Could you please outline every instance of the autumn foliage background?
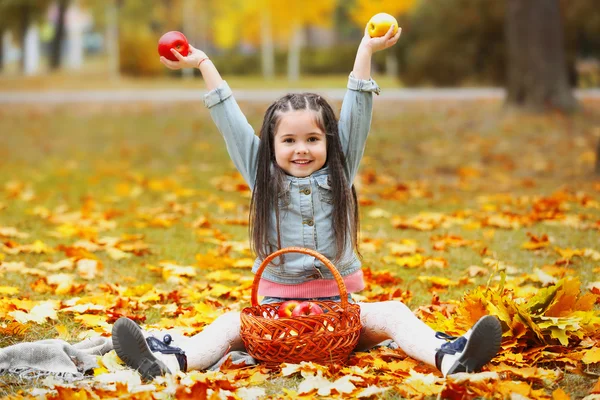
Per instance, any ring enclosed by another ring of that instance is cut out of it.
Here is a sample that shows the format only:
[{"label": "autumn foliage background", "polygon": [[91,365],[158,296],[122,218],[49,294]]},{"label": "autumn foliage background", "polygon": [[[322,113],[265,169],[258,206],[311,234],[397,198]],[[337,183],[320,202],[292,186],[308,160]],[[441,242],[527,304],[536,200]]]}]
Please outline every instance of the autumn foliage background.
[{"label": "autumn foliage background", "polygon": [[[402,351],[384,347],[353,355],[346,366],[327,368],[314,364],[286,365],[277,373],[258,367],[223,365],[219,371],[189,373],[142,383],[136,373],[123,367],[112,351],[99,359],[99,367],[86,381],[72,384],[49,379],[24,380],[2,374],[1,397],[97,398],[102,397],[142,398],[219,396],[223,398],[408,397],[474,398],[478,397],[593,398],[600,396],[600,313],[600,181],[594,173],[595,148],[600,137],[600,101],[592,97],[580,98],[581,112],[571,115],[556,112],[534,115],[507,110],[499,97],[473,101],[458,97],[444,100],[395,100],[376,98],[371,134],[356,185],[361,206],[361,249],[367,288],[354,297],[361,301],[401,300],[436,330],[460,335],[484,313],[498,316],[504,331],[501,353],[482,373],[445,379],[434,369],[408,358]],[[230,161],[222,139],[201,102],[202,81],[170,76],[152,80],[113,80],[93,62],[79,75],[62,71],[39,77],[21,77],[9,71],[0,80],[12,93],[45,85],[43,90],[84,90],[91,82],[119,89],[187,87],[198,91],[197,101],[167,103],[94,101],[76,104],[3,104],[0,111],[0,346],[55,337],[74,342],[97,335],[109,336],[113,321],[124,315],[149,328],[177,328],[191,336],[226,311],[243,309],[249,302],[253,256],[249,250],[247,228],[249,190]],[[341,75],[322,78],[305,77],[296,84],[274,79],[282,94],[295,84],[333,87],[347,78]],[[251,124],[258,130],[268,102],[239,101]],[[397,79],[383,76],[386,59],[380,59],[381,77],[374,77],[383,87],[402,85]],[[245,2],[237,18],[259,12],[262,2]],[[370,15],[376,2],[357,2],[356,15]],[[258,39],[257,27],[242,25],[235,33]],[[265,85],[255,77],[233,86],[260,88]],[[410,9],[411,2],[392,2],[402,8],[390,12],[401,14]],[[132,29],[133,34],[155,39],[148,31]],[[320,1],[320,6],[336,11],[334,2]],[[133,9],[140,3],[132,1],[123,6]],[[340,100],[330,99],[339,113]],[[220,38],[237,44],[234,36]],[[222,1],[215,8],[233,5]]]}]

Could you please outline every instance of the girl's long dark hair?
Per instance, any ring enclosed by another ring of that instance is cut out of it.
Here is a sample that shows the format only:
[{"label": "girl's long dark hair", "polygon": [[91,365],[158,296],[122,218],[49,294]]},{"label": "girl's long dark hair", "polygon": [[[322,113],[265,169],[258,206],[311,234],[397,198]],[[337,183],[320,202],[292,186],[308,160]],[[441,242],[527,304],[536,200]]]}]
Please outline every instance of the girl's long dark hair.
[{"label": "girl's long dark hair", "polygon": [[[317,125],[326,135],[326,150],[327,158],[326,165],[329,170],[329,176],[333,199],[333,230],[335,237],[336,252],[333,260],[334,264],[341,261],[345,250],[350,246],[358,255],[358,236],[359,228],[358,205],[355,188],[349,183],[345,173],[345,158],[339,136],[337,119],[333,110],[327,101],[317,94],[309,93],[289,94],[279,99],[267,109],[260,132],[261,139],[258,151],[257,170],[250,208],[249,227],[252,249],[260,259],[264,259],[272,252],[281,248],[280,224],[278,195],[282,192],[286,174],[276,163],[274,147],[274,139],[281,116],[288,111],[305,110],[315,111]],[[273,209],[275,213],[277,230],[277,243],[269,243],[269,230]]]}]

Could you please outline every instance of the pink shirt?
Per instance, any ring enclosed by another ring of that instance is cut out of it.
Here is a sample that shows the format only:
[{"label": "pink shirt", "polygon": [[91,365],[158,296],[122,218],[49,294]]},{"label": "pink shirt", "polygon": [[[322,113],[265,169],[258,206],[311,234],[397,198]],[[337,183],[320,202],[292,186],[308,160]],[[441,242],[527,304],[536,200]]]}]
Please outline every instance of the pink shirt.
[{"label": "pink shirt", "polygon": [[[260,279],[258,295],[262,296],[266,296],[284,298],[312,298],[338,296],[340,292],[336,281],[332,279],[320,279],[292,285],[282,284],[275,283],[264,279]],[[352,293],[360,291],[365,288],[362,269],[359,270],[347,276],[343,277],[347,292]]]}]

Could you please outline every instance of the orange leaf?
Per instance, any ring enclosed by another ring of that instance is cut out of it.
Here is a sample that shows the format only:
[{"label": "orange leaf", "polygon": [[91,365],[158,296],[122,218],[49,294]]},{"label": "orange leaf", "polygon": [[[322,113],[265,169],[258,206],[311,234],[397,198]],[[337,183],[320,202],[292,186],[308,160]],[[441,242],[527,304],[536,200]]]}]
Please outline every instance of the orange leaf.
[{"label": "orange leaf", "polygon": [[570,400],[570,396],[562,389],[560,388],[555,389],[552,394],[552,399],[555,400]]},{"label": "orange leaf", "polygon": [[206,400],[208,397],[207,390],[208,392],[208,384],[201,381],[197,381],[191,386],[187,387],[183,386],[179,386],[176,391],[176,396],[174,397],[178,399],[191,400],[195,400],[193,399],[202,400]]},{"label": "orange leaf", "polygon": [[591,390],[590,393],[593,394],[600,394],[600,377],[594,386]]},{"label": "orange leaf", "polygon": [[547,234],[545,234],[540,238],[528,232],[527,234],[530,238],[530,241],[523,244],[522,247],[523,248],[527,250],[538,250],[544,248],[549,247],[550,243],[550,241]]}]

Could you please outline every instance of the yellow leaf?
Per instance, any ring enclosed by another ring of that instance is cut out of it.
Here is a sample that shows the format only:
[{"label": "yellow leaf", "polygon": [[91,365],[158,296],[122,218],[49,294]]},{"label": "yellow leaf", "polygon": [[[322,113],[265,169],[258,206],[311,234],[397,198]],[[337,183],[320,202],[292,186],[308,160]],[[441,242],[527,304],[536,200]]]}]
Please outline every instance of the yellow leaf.
[{"label": "yellow leaf", "polygon": [[433,374],[424,374],[411,370],[409,378],[405,379],[403,383],[415,392],[420,395],[428,396],[432,396],[440,393],[443,387],[439,384],[444,380],[437,377]]},{"label": "yellow leaf", "polygon": [[238,259],[233,262],[232,267],[237,268],[251,268],[254,264],[254,259],[248,258],[240,258],[242,259]]},{"label": "yellow leaf", "polygon": [[89,259],[80,259],[76,265],[76,269],[79,275],[84,279],[88,280],[95,279],[97,275],[102,268],[103,267],[101,262],[97,260]]},{"label": "yellow leaf", "polygon": [[372,218],[386,218],[386,219],[391,217],[391,214],[387,211],[380,208],[374,208],[376,209],[372,209],[368,214],[369,217]]},{"label": "yellow leaf", "polygon": [[87,314],[83,315],[78,315],[73,318],[80,322],[84,325],[90,328],[94,328],[98,327],[103,328],[105,332],[111,332],[112,326],[107,323],[107,317],[103,315],[94,315]]},{"label": "yellow leaf", "polygon": [[429,282],[433,285],[439,287],[443,287],[458,286],[460,282],[453,281],[447,278],[436,276],[420,276],[419,275],[418,280],[422,282]]},{"label": "yellow leaf", "polygon": [[27,247],[28,252],[34,253],[37,254],[47,254],[52,253],[55,251],[53,249],[48,246],[43,242],[39,240],[36,240],[33,244]]},{"label": "yellow leaf", "polygon": [[54,285],[57,287],[54,289],[56,294],[66,294],[70,293],[75,284],[74,275],[62,273],[64,274],[57,274],[51,275],[47,277],[47,283],[50,285]]},{"label": "yellow leaf", "polygon": [[111,259],[116,260],[128,259],[132,257],[132,255],[121,250],[113,247],[110,247],[105,250]]},{"label": "yellow leaf", "polygon": [[0,294],[10,295],[19,293],[19,288],[15,287],[7,286],[0,286]]},{"label": "yellow leaf", "polygon": [[237,281],[241,278],[241,274],[234,273],[228,270],[218,270],[207,274],[205,276],[206,279],[216,281],[221,281],[228,280]]},{"label": "yellow leaf", "polygon": [[424,259],[422,255],[417,253],[413,255],[395,258],[394,261],[396,264],[409,268],[415,268],[420,266],[423,265]]},{"label": "yellow leaf", "polygon": [[114,372],[123,370],[127,368],[122,361],[117,355],[115,351],[111,351],[98,358],[98,362],[100,366],[104,368],[108,372]]},{"label": "yellow leaf", "polygon": [[14,318],[14,320],[22,324],[30,322],[34,322],[39,324],[43,324],[49,319],[53,320],[57,320],[57,315],[56,310],[58,309],[59,303],[55,301],[48,300],[48,301],[41,302],[36,305],[27,313],[19,310],[7,313]]},{"label": "yellow leaf", "polygon": [[24,239],[29,237],[29,234],[18,231],[16,228],[12,227],[0,227],[0,237],[9,237]]},{"label": "yellow leaf", "polygon": [[403,256],[413,254],[418,251],[418,244],[416,241],[407,239],[399,243],[388,243],[387,245],[390,250],[390,253],[394,256]]},{"label": "yellow leaf", "polygon": [[176,282],[181,282],[183,278],[196,277],[196,271],[195,267],[191,266],[182,266],[174,264],[167,262],[161,262],[161,266],[163,267],[162,274],[163,278],[167,281],[172,280]]},{"label": "yellow leaf", "polygon": [[67,341],[71,339],[69,330],[66,326],[61,324],[62,325],[56,325],[55,328],[58,334],[58,336],[59,338]]},{"label": "yellow leaf", "polygon": [[583,355],[582,361],[583,363],[588,364],[596,363],[600,362],[600,347],[594,347],[590,350],[586,351],[584,357]]}]

